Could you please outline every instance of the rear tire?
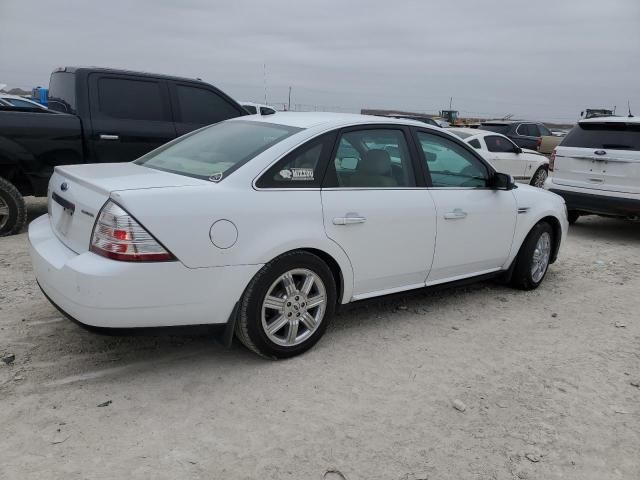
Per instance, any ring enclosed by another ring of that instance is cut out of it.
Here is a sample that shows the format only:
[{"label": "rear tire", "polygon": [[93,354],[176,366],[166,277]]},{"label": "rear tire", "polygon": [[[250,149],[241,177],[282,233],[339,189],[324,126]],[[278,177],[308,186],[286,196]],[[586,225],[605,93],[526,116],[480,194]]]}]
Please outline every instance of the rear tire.
[{"label": "rear tire", "polygon": [[516,263],[511,282],[513,287],[523,290],[531,290],[537,288],[543,280],[547,272],[554,244],[554,236],[552,227],[547,222],[540,222],[534,226],[527,236],[521,247],[516,259]]},{"label": "rear tire", "polygon": [[534,174],[531,180],[530,185],[540,188],[543,188],[545,182],[548,176],[548,174],[547,169],[543,166],[538,169]]},{"label": "rear tire", "polygon": [[0,176],[0,237],[15,234],[20,232],[26,223],[26,205],[22,196],[15,186]]},{"label": "rear tire", "polygon": [[568,215],[568,220],[570,225],[572,225],[576,223],[580,216],[581,216],[579,212],[574,210],[569,210]]},{"label": "rear tire", "polygon": [[236,336],[247,348],[264,357],[277,359],[296,356],[310,349],[323,335],[335,311],[336,299],[336,286],[332,272],[322,259],[310,253],[302,251],[293,251],[282,255],[267,263],[252,279],[245,291],[239,305],[236,327]]}]

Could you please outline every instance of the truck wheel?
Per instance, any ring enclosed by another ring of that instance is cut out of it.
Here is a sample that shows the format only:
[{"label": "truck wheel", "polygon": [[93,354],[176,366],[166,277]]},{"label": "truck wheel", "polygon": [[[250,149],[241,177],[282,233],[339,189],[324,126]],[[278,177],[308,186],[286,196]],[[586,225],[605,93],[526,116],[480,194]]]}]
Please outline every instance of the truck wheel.
[{"label": "truck wheel", "polygon": [[21,231],[26,222],[26,206],[22,196],[15,186],[5,179],[0,177],[0,237],[3,236],[15,234]]}]

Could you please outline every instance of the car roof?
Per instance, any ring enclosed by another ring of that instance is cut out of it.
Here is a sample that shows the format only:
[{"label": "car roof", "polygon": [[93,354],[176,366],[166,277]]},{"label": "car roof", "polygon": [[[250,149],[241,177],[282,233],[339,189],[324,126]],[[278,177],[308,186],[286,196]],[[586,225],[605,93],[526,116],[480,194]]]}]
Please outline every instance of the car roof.
[{"label": "car roof", "polygon": [[318,126],[337,127],[349,125],[380,123],[378,124],[387,124],[410,125],[441,131],[442,130],[419,121],[409,119],[384,117],[369,115],[322,112],[277,112],[269,116],[260,118],[250,117],[238,117],[229,121],[236,121],[241,120],[261,122],[277,124],[300,128],[309,128]]},{"label": "car roof", "polygon": [[580,120],[579,124],[586,123],[640,123],[640,117],[636,116],[635,117],[623,116],[613,116],[609,117],[596,117],[588,119]]}]

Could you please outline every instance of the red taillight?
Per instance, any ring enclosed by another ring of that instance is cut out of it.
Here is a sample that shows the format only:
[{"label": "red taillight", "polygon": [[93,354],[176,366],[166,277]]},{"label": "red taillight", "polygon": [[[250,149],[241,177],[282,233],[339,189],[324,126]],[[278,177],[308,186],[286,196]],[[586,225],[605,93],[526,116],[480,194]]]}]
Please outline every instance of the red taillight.
[{"label": "red taillight", "polygon": [[91,240],[90,250],[97,254],[111,259],[123,261],[171,261],[177,259],[168,251],[146,230],[120,206],[109,200],[101,210],[95,224]]},{"label": "red taillight", "polygon": [[551,154],[549,160],[549,164],[548,169],[549,171],[553,171],[554,169],[555,160],[556,156],[556,150],[555,147]]}]

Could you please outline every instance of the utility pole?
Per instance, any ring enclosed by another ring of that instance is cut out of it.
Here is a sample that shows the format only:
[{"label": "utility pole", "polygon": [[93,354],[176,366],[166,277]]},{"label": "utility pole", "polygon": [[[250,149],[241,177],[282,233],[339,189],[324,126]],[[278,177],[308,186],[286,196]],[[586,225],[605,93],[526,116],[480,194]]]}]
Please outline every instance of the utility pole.
[{"label": "utility pole", "polygon": [[452,109],[452,97],[450,97],[449,111],[450,110]]},{"label": "utility pole", "polygon": [[293,87],[289,86],[288,104],[288,111],[292,110],[291,109],[291,96],[292,88]]},{"label": "utility pole", "polygon": [[263,66],[263,71],[264,91],[264,103],[267,104],[267,88],[266,69],[266,63],[264,63]]}]

